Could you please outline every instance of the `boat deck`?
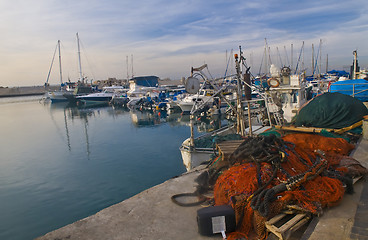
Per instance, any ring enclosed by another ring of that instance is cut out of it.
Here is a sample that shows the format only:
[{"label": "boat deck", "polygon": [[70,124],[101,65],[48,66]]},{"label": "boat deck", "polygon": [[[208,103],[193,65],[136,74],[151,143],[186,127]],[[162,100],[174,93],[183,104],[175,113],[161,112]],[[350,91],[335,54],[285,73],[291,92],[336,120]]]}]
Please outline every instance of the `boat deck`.
[{"label": "boat deck", "polygon": [[222,142],[217,144],[217,150],[219,151],[219,155],[221,156],[224,161],[228,160],[230,156],[238,147],[244,140],[230,140],[232,141],[228,141]]}]

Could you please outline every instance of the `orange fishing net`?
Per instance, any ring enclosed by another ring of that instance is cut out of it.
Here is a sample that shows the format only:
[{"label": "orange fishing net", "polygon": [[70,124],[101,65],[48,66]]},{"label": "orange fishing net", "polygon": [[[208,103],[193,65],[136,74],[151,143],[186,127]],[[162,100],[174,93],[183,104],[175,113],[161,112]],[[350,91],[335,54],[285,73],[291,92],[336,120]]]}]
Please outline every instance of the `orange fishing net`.
[{"label": "orange fishing net", "polygon": [[[253,195],[259,187],[259,182],[265,183],[272,177],[274,166],[268,162],[261,162],[258,168],[258,174],[256,164],[252,162],[232,166],[217,179],[214,189],[215,204],[220,205],[229,204],[234,208],[238,225],[237,232],[230,234],[227,239],[235,239],[243,237],[248,237],[251,232],[256,232],[259,238],[266,238],[266,233],[263,222],[279,213],[286,205],[296,205],[305,211],[315,214],[320,214],[322,208],[336,205],[343,197],[345,190],[341,181],[336,178],[322,176],[311,170],[311,166],[316,165],[316,158],[320,156],[327,161],[327,169],[335,166],[334,171],[335,171],[343,155],[347,155],[355,146],[340,138],[329,138],[317,135],[300,133],[302,134],[290,134],[281,138],[286,142],[294,143],[289,145],[283,150],[287,158],[281,164],[276,176],[265,189],[269,189],[286,181],[293,176],[299,175],[304,173],[304,181],[299,185],[294,185],[294,189],[278,193],[276,199],[270,203],[270,210],[267,216],[260,216],[257,211],[254,211],[251,206],[251,200],[254,196]],[[343,174],[347,171],[343,166],[337,169]],[[307,177],[315,175],[313,179],[306,181]],[[289,147],[294,144],[296,146]]]}]

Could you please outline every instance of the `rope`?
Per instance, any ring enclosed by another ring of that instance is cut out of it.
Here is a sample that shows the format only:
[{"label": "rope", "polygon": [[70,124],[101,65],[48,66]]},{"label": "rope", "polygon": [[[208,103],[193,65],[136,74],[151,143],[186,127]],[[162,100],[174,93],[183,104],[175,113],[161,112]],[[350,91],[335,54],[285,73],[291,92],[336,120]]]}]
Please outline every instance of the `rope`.
[{"label": "rope", "polygon": [[258,211],[262,216],[267,217],[269,216],[270,208],[270,204],[276,199],[276,195],[287,190],[290,191],[305,182],[313,179],[317,176],[324,170],[327,165],[327,161],[325,160],[320,161],[318,157],[313,166],[309,170],[302,174],[296,175],[288,179],[286,183],[282,183],[273,187],[274,188],[266,189],[262,190],[259,194],[252,194],[256,196],[254,196],[251,202],[252,209]]}]

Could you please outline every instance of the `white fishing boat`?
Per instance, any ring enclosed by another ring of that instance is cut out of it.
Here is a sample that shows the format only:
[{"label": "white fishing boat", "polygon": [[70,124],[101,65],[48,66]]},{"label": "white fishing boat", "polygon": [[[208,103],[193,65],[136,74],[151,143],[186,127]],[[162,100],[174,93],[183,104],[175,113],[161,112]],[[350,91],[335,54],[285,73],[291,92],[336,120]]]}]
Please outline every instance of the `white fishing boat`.
[{"label": "white fishing boat", "polygon": [[212,106],[214,98],[212,96],[214,92],[212,89],[204,89],[200,91],[199,90],[198,94],[191,94],[181,99],[176,100],[175,103],[179,106],[183,113],[185,113],[189,114],[192,110],[203,109],[203,108]]},{"label": "white fishing boat", "polygon": [[[306,95],[306,82],[300,75],[280,74],[275,75],[268,82],[271,87],[265,89],[261,87],[257,87],[250,84],[250,73],[246,72],[245,74],[240,71],[240,63],[236,58],[237,72],[238,88],[235,93],[237,102],[234,108],[231,103],[228,108],[231,108],[236,118],[236,122],[234,126],[225,128],[200,137],[194,138],[192,129],[191,132],[191,137],[185,140],[181,145],[180,149],[185,167],[189,170],[210,159],[212,154],[216,153],[215,145],[204,147],[200,146],[201,140],[208,137],[216,138],[236,133],[243,137],[260,134],[269,129],[275,125],[282,125],[286,122],[290,122],[301,106],[307,102]],[[257,88],[259,99],[247,100],[239,96],[252,95],[252,89],[254,93],[254,88]],[[265,103],[256,108],[253,108],[254,103],[259,103],[260,101]],[[242,85],[247,85],[249,88],[247,93],[243,90]],[[227,99],[220,94],[221,100],[230,103]],[[208,78],[201,72],[204,79]]]}]

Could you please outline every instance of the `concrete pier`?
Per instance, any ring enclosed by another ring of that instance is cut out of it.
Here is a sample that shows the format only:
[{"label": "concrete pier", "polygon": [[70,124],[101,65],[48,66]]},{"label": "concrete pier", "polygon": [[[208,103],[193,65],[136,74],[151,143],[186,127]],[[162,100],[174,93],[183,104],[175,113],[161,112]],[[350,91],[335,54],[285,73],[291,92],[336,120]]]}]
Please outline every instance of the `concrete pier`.
[{"label": "concrete pier", "polygon": [[[200,236],[197,229],[196,214],[197,209],[202,208],[202,206],[190,207],[182,207],[175,204],[171,201],[171,196],[175,194],[187,192],[194,192],[196,184],[193,180],[203,171],[203,167],[199,167],[194,170],[184,174],[179,177],[171,179],[161,184],[144,191],[135,196],[101,211],[91,216],[37,238],[39,240],[54,239],[62,240],[66,239],[71,240],[75,239],[98,240],[107,239],[111,240],[116,239],[122,240],[124,239],[131,240],[176,239],[193,239],[211,239],[211,238]],[[217,239],[223,239],[219,235]]]},{"label": "concrete pier", "polygon": [[[37,238],[37,240],[62,240],[66,239],[71,240],[77,239],[82,240],[93,240],[110,239],[128,240],[179,239],[189,239],[193,240],[198,239],[223,239],[220,235],[212,237],[206,237],[199,235],[197,227],[196,216],[196,211],[204,206],[188,207],[181,207],[173,203],[170,198],[175,194],[187,192],[194,192],[196,184],[193,180],[203,171],[203,167],[199,167],[193,171],[167,181],[150,189],[146,190],[135,196],[122,202],[105,209],[96,214],[76,222]],[[354,186],[356,192],[352,195],[345,195],[340,205],[326,210],[323,216],[314,219],[303,235],[302,239],[318,240],[323,239],[345,240],[348,239],[368,239],[368,210],[366,206],[368,198],[368,182],[361,178]],[[368,140],[362,139],[355,150],[352,156],[361,162],[363,166],[368,167]]]}]

